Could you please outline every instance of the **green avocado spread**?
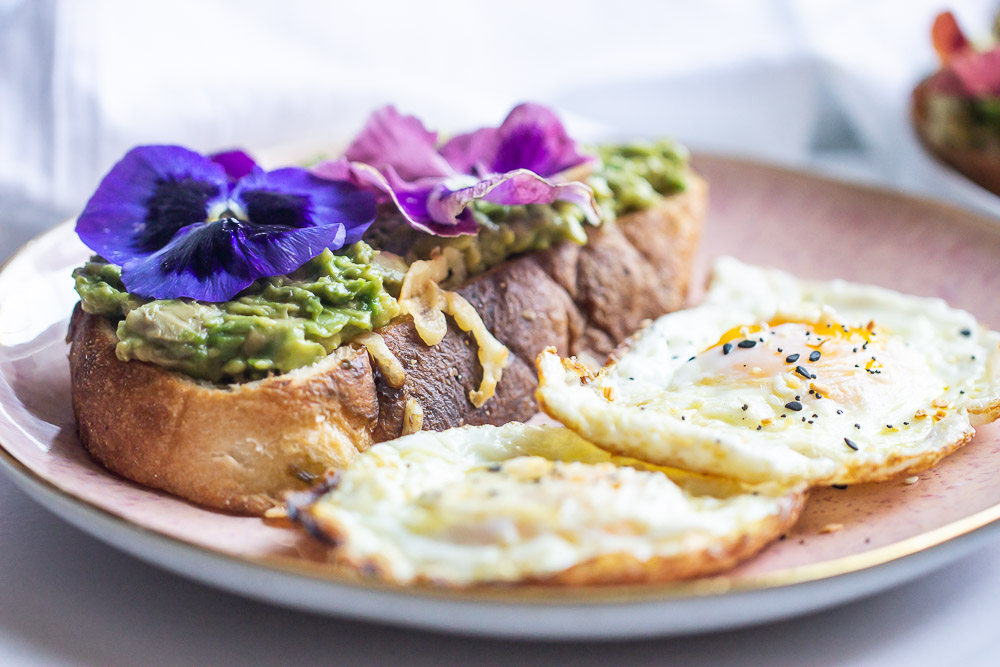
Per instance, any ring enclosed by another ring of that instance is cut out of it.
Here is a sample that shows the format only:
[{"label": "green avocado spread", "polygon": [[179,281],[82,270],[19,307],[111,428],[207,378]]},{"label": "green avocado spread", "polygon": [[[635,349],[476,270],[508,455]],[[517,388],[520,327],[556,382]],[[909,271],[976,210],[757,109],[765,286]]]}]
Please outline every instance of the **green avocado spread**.
[{"label": "green avocado spread", "polygon": [[[436,247],[447,245],[460,249],[469,275],[479,273],[518,253],[543,249],[562,241],[586,244],[586,223],[580,208],[568,203],[506,207],[477,201],[472,212],[479,224],[479,234],[452,238],[431,237],[382,214],[362,241],[335,253],[327,250],[289,275],[259,279],[230,302],[208,303],[187,299],[149,300],[125,292],[119,267],[96,258],[73,271],[83,310],[110,318],[117,326],[117,356],[123,360],[141,360],[214,383],[248,381],[310,365],[358,334],[382,327],[400,312],[396,298],[408,262],[428,258]],[[605,225],[625,214],[655,206],[666,196],[686,189],[687,152],[669,141],[655,143],[602,146],[593,151],[600,157],[589,177]]]},{"label": "green avocado spread", "polygon": [[94,260],[73,271],[77,290],[85,312],[103,315],[117,321],[117,355],[121,360],[143,360],[202,379],[216,382],[258,379],[272,372],[285,372],[311,364],[357,334],[386,325],[398,312],[398,304],[389,291],[402,277],[398,271],[376,264],[377,253],[365,243],[356,243],[337,255],[327,250],[289,275],[259,279],[233,300],[222,303],[204,303],[188,299],[146,300],[127,293],[122,285],[120,267]]}]

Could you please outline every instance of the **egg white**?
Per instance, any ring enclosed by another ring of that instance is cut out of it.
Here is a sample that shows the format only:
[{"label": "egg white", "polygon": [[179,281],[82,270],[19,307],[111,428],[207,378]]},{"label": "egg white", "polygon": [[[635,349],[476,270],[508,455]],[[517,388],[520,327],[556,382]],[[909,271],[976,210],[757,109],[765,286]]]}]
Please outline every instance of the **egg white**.
[{"label": "egg white", "polygon": [[803,502],[802,489],[770,485],[752,486],[675,471],[665,471],[618,459],[565,429],[512,423],[502,427],[464,427],[441,432],[423,432],[374,446],[339,473],[335,487],[320,498],[292,502],[292,516],[335,544],[335,559],[368,574],[400,583],[421,581],[460,586],[483,582],[543,581],[580,566],[600,565],[579,574],[584,582],[665,579],[703,574],[733,565],[736,559],[748,556],[793,524]]},{"label": "egg white", "polygon": [[943,300],[910,296],[880,288],[841,281],[823,282],[803,281],[783,272],[747,266],[730,257],[717,260],[707,295],[702,305],[662,317],[632,342],[627,351],[595,377],[549,352],[539,357],[540,383],[538,395],[544,410],[591,442],[618,453],[656,463],[755,482],[774,480],[833,484],[872,481],[928,467],[973,437],[975,425],[996,419],[1000,410],[1000,334],[981,327],[970,313],[948,307]]}]

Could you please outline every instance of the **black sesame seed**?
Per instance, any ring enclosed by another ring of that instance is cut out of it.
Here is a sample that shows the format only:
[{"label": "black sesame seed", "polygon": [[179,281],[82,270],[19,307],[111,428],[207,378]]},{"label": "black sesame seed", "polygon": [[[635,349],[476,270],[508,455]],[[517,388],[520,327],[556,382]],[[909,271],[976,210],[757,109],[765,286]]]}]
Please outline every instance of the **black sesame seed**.
[{"label": "black sesame seed", "polygon": [[853,450],[858,452],[859,448],[858,445],[848,438],[845,437],[844,440],[847,446]]},{"label": "black sesame seed", "polygon": [[971,336],[972,333],[970,329],[963,329],[960,331],[960,335],[968,337]]},{"label": "black sesame seed", "polygon": [[764,342],[764,338],[762,337],[760,337],[758,338],[759,342],[763,343]]},{"label": "black sesame seed", "polygon": [[695,359],[696,357],[697,356],[692,356],[686,361],[689,362]]},{"label": "black sesame seed", "polygon": [[738,348],[750,348],[754,347],[757,343],[757,341],[747,339],[738,343]]},{"label": "black sesame seed", "polygon": [[909,424],[909,422],[904,421],[903,424],[904,426],[908,426]]},{"label": "black sesame seed", "polygon": [[801,376],[807,379],[811,379],[813,377],[809,371],[802,366],[797,366],[794,371]]},{"label": "black sesame seed", "polygon": [[814,362],[819,360],[821,356],[821,352],[817,350],[810,353],[809,357],[809,361]]},{"label": "black sesame seed", "polygon": [[725,343],[723,346],[722,351],[724,355],[728,355],[731,351],[733,347],[734,346],[730,343]]},{"label": "black sesame seed", "polygon": [[803,405],[797,401],[791,401],[786,403],[784,407],[790,410],[795,411],[800,411],[803,409]]},{"label": "black sesame seed", "polygon": [[794,354],[789,355],[785,358],[786,363],[793,363],[797,361],[799,359],[800,355],[796,353]]}]

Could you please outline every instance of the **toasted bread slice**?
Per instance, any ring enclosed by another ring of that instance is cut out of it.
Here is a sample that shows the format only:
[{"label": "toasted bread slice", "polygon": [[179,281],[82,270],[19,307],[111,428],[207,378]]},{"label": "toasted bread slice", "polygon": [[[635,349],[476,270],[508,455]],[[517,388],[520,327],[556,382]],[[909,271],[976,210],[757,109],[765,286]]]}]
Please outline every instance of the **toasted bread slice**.
[{"label": "toasted bread slice", "polygon": [[566,354],[591,354],[601,359],[645,320],[682,306],[707,200],[706,184],[693,174],[689,188],[654,207],[591,231],[589,243],[583,247],[567,243],[511,259],[470,280],[459,292],[475,306],[487,327],[512,353],[495,395],[480,409],[468,400],[482,373],[474,340],[451,323],[443,341],[430,348],[421,341],[410,318],[401,318],[378,331],[407,372],[403,387],[392,388],[361,346],[346,345],[316,364],[262,380],[236,385],[212,385],[139,361],[121,362],[115,355],[116,336],[108,320],[76,310],[69,332],[73,404],[82,444],[105,467],[135,481],[213,508],[256,515],[282,502],[286,491],[303,489],[327,468],[343,466],[373,443],[400,436],[408,403],[422,407],[424,429],[440,430],[465,424],[498,424],[527,419],[536,413],[534,357],[549,345]]},{"label": "toasted bread slice", "polygon": [[961,147],[937,140],[931,129],[929,102],[933,76],[920,83],[913,92],[911,103],[911,115],[914,126],[921,141],[928,150],[940,160],[949,165],[974,182],[995,194],[1000,195],[1000,145],[989,145],[981,147]]}]

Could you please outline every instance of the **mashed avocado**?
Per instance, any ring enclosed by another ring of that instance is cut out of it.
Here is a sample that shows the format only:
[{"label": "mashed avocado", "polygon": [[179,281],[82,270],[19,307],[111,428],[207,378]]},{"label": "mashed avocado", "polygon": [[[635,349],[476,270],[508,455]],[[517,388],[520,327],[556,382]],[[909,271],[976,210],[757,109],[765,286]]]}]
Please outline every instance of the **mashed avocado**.
[{"label": "mashed avocado", "polygon": [[[584,245],[587,240],[584,217],[578,207],[570,204],[503,206],[477,201],[472,212],[479,224],[479,234],[452,238],[435,237],[416,231],[392,216],[381,216],[362,241],[335,254],[327,250],[290,275],[260,279],[234,299],[224,303],[206,303],[187,299],[147,300],[125,292],[119,267],[96,259],[73,271],[84,311],[105,316],[117,323],[117,354],[120,359],[145,361],[201,379],[219,383],[259,379],[271,373],[289,371],[315,362],[354,336],[383,326],[398,314],[397,292],[408,262],[429,257],[434,248],[448,244],[461,250],[468,274],[477,274],[519,253],[543,249],[565,240]],[[666,196],[686,189],[687,153],[670,141],[656,143],[603,146],[594,151],[600,158],[589,178],[606,224],[625,214],[657,205]]]},{"label": "mashed avocado", "polygon": [[357,243],[337,255],[327,250],[290,275],[259,279],[231,302],[205,303],[187,299],[147,300],[126,293],[121,282],[120,267],[94,260],[73,271],[84,311],[117,320],[117,355],[121,360],[143,360],[202,379],[217,382],[258,379],[272,372],[285,372],[313,363],[353,336],[383,326],[398,313],[398,306],[389,289],[397,289],[401,274],[375,263],[376,252],[365,243]]}]

